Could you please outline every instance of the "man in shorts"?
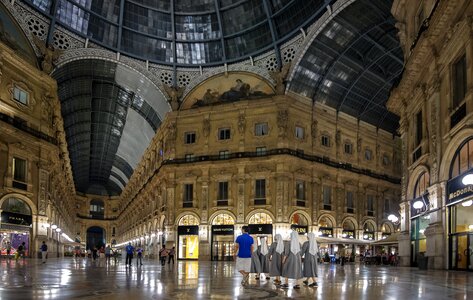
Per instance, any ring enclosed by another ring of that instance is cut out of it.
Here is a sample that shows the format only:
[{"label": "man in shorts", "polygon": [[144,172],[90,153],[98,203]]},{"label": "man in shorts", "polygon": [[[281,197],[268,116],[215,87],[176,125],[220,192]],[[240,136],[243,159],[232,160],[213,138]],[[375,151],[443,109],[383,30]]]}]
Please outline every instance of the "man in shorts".
[{"label": "man in shorts", "polygon": [[243,275],[243,279],[241,283],[243,285],[248,284],[249,274],[251,267],[251,254],[253,250],[253,246],[254,242],[253,238],[248,234],[248,230],[249,230],[248,226],[242,226],[242,235],[238,236],[235,242],[235,250],[234,259],[236,259],[236,269]]}]

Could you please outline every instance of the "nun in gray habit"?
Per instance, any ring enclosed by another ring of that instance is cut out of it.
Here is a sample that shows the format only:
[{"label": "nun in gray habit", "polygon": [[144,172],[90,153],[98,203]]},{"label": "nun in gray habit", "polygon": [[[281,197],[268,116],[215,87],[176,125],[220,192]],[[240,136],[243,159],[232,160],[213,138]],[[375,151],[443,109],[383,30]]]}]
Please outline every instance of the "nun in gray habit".
[{"label": "nun in gray habit", "polygon": [[259,279],[259,273],[261,273],[261,263],[259,257],[258,248],[256,245],[256,241],[253,245],[253,251],[251,257],[251,264],[250,273],[257,273],[256,275],[256,279]]},{"label": "nun in gray habit", "polygon": [[272,243],[269,249],[270,264],[269,269],[269,275],[272,276],[276,276],[276,279],[274,281],[276,285],[281,284],[280,276],[282,275],[282,255],[284,252],[284,243],[281,235],[276,233],[275,238],[275,242]]},{"label": "nun in gray habit", "polygon": [[301,247],[299,242],[298,233],[293,230],[290,236],[290,243],[285,244],[285,248],[283,257],[283,261],[282,276],[285,277],[285,284],[281,285],[282,288],[288,288],[288,278],[295,279],[295,285],[292,287],[295,289],[300,289],[299,281],[302,277],[302,268]]},{"label": "nun in gray habit", "polygon": [[[303,282],[304,284],[312,287],[316,287],[317,285],[316,279],[317,275],[317,262],[318,246],[316,240],[315,233],[308,233],[308,241],[304,242],[302,246],[302,256],[304,257],[303,270],[303,276],[307,278]],[[312,278],[312,283],[309,284],[309,278]]]},{"label": "nun in gray habit", "polygon": [[266,274],[266,279],[270,279],[269,274],[268,276],[269,270],[269,251],[266,240],[266,237],[261,237],[260,240],[260,245],[258,248],[259,258],[261,265],[261,273]]}]

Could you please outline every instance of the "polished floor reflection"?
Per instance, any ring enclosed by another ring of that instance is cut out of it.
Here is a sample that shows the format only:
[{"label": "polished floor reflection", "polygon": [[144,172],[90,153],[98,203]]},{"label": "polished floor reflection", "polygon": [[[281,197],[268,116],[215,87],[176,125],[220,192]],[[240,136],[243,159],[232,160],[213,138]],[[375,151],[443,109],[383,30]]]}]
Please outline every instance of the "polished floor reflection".
[{"label": "polished floor reflection", "polygon": [[144,260],[144,265],[139,267],[134,263],[132,267],[126,267],[122,261],[107,263],[103,260],[64,258],[66,259],[49,259],[45,265],[40,260],[30,259],[17,261],[0,260],[1,275],[0,299],[176,299],[284,299],[288,298],[311,299],[473,299],[473,273],[450,271],[421,271],[413,268],[349,265],[342,267],[338,265],[320,265],[319,288],[303,287],[299,290],[284,290],[276,288],[270,280],[263,279],[258,282],[252,277],[248,286],[244,287],[240,286],[241,276],[235,273],[233,262],[214,262],[178,261],[174,267],[166,265],[163,269],[156,260]]}]

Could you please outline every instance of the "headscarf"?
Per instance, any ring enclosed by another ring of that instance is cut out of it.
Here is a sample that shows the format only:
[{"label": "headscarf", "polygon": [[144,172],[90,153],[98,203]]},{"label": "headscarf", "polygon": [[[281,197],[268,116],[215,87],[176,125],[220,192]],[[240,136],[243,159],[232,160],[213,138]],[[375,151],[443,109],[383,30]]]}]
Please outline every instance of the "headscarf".
[{"label": "headscarf", "polygon": [[318,251],[318,247],[316,239],[316,235],[312,232],[308,234],[309,246],[309,252],[310,254],[315,256]]},{"label": "headscarf", "polygon": [[257,239],[255,237],[253,245],[253,252],[256,252],[258,249],[257,243]]},{"label": "headscarf", "polygon": [[296,231],[292,231],[290,237],[290,251],[295,255],[299,252],[301,251],[298,234]]},{"label": "headscarf", "polygon": [[284,251],[284,244],[283,239],[281,235],[282,234],[276,234],[275,237],[275,239],[277,243],[276,247],[276,251],[277,253],[282,254]]},{"label": "headscarf", "polygon": [[261,249],[261,254],[266,255],[268,254],[269,250],[266,242],[266,238],[264,237],[262,237],[260,241]]}]

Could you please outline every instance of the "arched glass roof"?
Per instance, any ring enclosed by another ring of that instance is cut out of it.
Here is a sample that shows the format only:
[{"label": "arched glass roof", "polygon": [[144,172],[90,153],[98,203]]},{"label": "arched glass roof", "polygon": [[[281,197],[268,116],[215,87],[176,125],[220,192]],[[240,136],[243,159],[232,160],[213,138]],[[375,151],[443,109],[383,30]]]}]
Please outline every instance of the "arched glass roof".
[{"label": "arched glass roof", "polygon": [[176,65],[213,65],[236,61],[256,55],[277,47],[323,14],[327,6],[335,0],[176,0],[24,0],[40,10],[53,21],[105,47],[130,56],[163,64]]}]

